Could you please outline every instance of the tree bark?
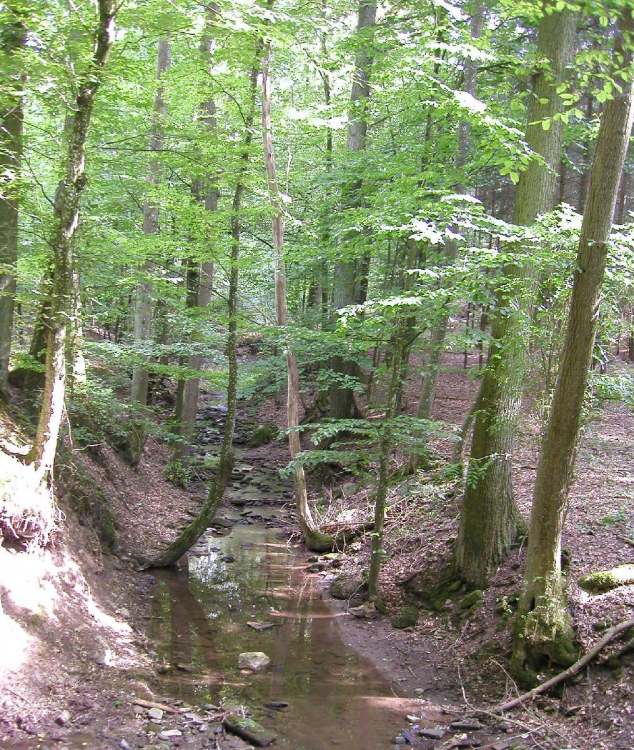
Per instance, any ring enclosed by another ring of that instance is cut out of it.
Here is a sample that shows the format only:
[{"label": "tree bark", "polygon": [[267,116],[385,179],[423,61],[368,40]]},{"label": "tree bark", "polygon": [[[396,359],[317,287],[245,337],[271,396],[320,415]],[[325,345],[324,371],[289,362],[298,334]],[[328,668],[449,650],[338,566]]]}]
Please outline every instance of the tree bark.
[{"label": "tree bark", "polygon": [[50,485],[64,409],[66,386],[65,357],[66,337],[72,291],[73,253],[73,240],[79,221],[80,199],[86,184],[85,165],[87,140],[95,99],[114,40],[114,19],[116,12],[116,0],[98,0],[99,17],[92,60],[88,71],[80,82],[68,138],[63,178],[58,185],[55,197],[53,227],[50,244],[54,258],[47,293],[49,300],[49,314],[46,322],[47,336],[45,381],[36,436],[29,457],[34,462],[42,482]]},{"label": "tree bark", "polygon": [[[296,356],[292,349],[288,327],[287,286],[284,255],[284,233],[285,227],[282,197],[279,188],[273,142],[271,111],[271,91],[269,75],[271,44],[267,41],[264,51],[262,69],[262,122],[264,157],[267,175],[269,195],[273,211],[272,222],[272,230],[275,266],[275,295],[277,324],[283,333],[285,340],[285,351],[287,366],[287,414],[289,449],[291,460],[296,460],[301,450],[299,423],[300,394],[299,385],[299,374]],[[305,473],[302,465],[296,463],[293,470],[298,520],[305,543],[312,551],[326,551],[333,548],[334,538],[320,532],[309,505]]]},{"label": "tree bark", "polygon": [[236,412],[238,371],[237,350],[237,327],[239,264],[241,237],[241,225],[240,214],[247,175],[250,150],[253,138],[253,130],[257,84],[262,48],[262,42],[258,41],[256,47],[256,58],[250,74],[249,106],[245,118],[245,126],[242,152],[231,209],[230,230],[229,285],[227,304],[228,322],[226,353],[228,362],[227,407],[225,427],[217,471],[206,500],[199,514],[179,535],[162,555],[147,564],[152,567],[166,567],[174,564],[192,547],[209,526],[222,499],[231,474],[234,461],[233,440]]},{"label": "tree bark", "polygon": [[[357,26],[357,34],[365,36],[356,54],[351,95],[351,112],[347,138],[347,147],[350,152],[357,153],[365,150],[367,137],[367,103],[370,96],[369,78],[372,62],[372,31],[376,22],[377,3],[372,0],[359,0]],[[335,265],[333,283],[333,307],[335,311],[352,304],[363,304],[367,294],[367,275],[369,267],[369,257],[339,260]],[[356,409],[352,389],[335,384],[330,387],[330,415],[334,418],[346,419],[356,416]],[[357,179],[352,181],[344,190],[343,202],[348,207],[360,206],[362,181]],[[358,366],[344,357],[338,356],[333,358],[331,365],[333,371],[346,377],[357,376]]]},{"label": "tree bark", "polygon": [[3,72],[7,83],[0,109],[0,303],[0,393],[7,390],[13,330],[14,302],[16,286],[15,268],[17,261],[19,201],[19,179],[22,151],[23,117],[23,98],[20,92],[23,78],[19,57],[26,40],[26,32],[22,11],[9,2],[3,11],[10,16],[0,31],[0,45],[5,61],[6,68]]},{"label": "tree bark", "polygon": [[[525,332],[524,305],[514,290],[530,282],[530,272],[526,263],[507,268],[491,316],[491,340],[487,363],[480,386],[479,408],[475,416],[472,443],[456,552],[456,564],[459,575],[469,584],[479,588],[486,586],[489,577],[515,539],[521,520],[514,501],[511,472],[516,429],[521,403]],[[538,51],[543,61],[534,76],[534,86],[528,109],[526,140],[531,149],[540,159],[534,159],[520,177],[516,195],[514,224],[529,225],[541,214],[553,208],[556,197],[557,171],[560,162],[563,133],[562,122],[554,118],[563,108],[557,88],[566,80],[575,50],[576,18],[570,11],[557,12],[552,2],[553,13],[544,13],[538,29]],[[550,127],[545,131],[541,122],[547,120]]]},{"label": "tree bark", "polygon": [[[161,38],[158,43],[157,60],[157,74],[158,87],[155,96],[151,138],[149,147],[154,156],[150,163],[147,181],[152,191],[160,184],[160,161],[155,155],[162,150],[164,143],[164,121],[166,110],[163,85],[161,81],[170,64],[170,51],[168,38]],[[152,287],[151,276],[153,264],[150,259],[146,259],[142,271],[142,281],[137,285],[133,323],[133,334],[135,345],[139,349],[152,339]],[[131,400],[134,405],[142,409],[147,405],[148,399],[149,371],[145,365],[136,364],[133,369],[131,388]],[[138,465],[142,454],[146,439],[146,427],[143,419],[137,417],[132,420],[129,435],[129,461],[134,466]],[[143,208],[143,232],[147,237],[159,233],[159,208],[155,201],[155,195],[145,201]]]},{"label": "tree bark", "polygon": [[632,69],[632,49],[634,26],[634,12],[626,9],[621,24],[622,31],[629,39],[617,44],[615,59],[622,61],[627,77],[622,88],[606,106],[602,114],[578,249],[574,281],[558,375],[539,460],[531,514],[524,587],[520,603],[514,661],[516,669],[539,667],[545,658],[564,665],[574,660],[573,633],[566,605],[561,576],[561,536],[575,461],[583,404],[599,315],[600,299],[608,251],[608,243],[621,175],[634,119]]}]

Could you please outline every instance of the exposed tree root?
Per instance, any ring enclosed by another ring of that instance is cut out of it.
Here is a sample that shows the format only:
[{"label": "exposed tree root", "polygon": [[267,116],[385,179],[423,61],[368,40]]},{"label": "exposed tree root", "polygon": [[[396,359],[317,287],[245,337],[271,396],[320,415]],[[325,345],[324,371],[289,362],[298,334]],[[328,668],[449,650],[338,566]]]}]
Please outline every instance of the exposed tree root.
[{"label": "exposed tree root", "polygon": [[491,713],[503,713],[532,700],[536,697],[577,674],[599,654],[605,646],[629,629],[634,627],[634,617],[622,622],[611,628],[595,646],[568,668],[538,686],[514,699],[501,704],[492,709]]}]

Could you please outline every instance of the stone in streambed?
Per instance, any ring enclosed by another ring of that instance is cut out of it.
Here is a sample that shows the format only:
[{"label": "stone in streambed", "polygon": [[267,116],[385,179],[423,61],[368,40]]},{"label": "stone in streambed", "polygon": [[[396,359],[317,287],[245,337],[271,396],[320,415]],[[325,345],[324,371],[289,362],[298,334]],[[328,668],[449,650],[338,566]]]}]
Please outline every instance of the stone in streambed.
[{"label": "stone in streambed", "polygon": [[360,576],[356,576],[343,574],[336,577],[331,583],[329,589],[329,593],[333,598],[343,600],[349,600],[356,603],[362,603],[367,597],[367,585]]},{"label": "stone in streambed", "polygon": [[182,736],[182,732],[177,729],[172,729],[168,730],[164,730],[159,733],[159,739],[164,740],[170,740],[175,739]]},{"label": "stone in streambed", "polygon": [[270,664],[271,660],[264,652],[244,652],[238,655],[238,665],[240,669],[246,669],[255,672],[264,671]]},{"label": "stone in streambed", "polygon": [[275,741],[276,735],[263,727],[257,722],[252,719],[233,715],[229,715],[224,719],[223,724],[226,730],[231,733],[236,735],[258,747],[266,747],[270,745]]},{"label": "stone in streambed", "polygon": [[154,721],[161,721],[163,717],[164,713],[161,709],[154,707],[149,709],[147,713],[148,718]]}]

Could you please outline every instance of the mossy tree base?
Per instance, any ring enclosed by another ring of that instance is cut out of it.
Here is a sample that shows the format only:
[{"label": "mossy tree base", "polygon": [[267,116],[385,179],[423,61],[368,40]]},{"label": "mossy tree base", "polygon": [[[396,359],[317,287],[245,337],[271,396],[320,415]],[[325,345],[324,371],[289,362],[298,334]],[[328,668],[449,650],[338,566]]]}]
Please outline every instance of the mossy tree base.
[{"label": "mossy tree base", "polygon": [[537,672],[546,666],[570,667],[577,659],[579,654],[575,641],[575,633],[567,607],[564,593],[560,587],[550,587],[537,599],[535,606],[529,612],[523,612],[521,607],[515,625],[515,644],[511,664],[512,673],[521,685],[532,688],[537,682]]}]

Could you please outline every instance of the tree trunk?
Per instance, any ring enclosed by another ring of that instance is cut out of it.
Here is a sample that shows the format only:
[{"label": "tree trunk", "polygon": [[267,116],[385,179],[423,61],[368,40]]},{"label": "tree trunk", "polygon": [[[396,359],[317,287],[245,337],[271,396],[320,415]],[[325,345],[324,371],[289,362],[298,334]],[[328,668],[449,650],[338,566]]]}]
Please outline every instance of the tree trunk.
[{"label": "tree trunk", "polygon": [[228,362],[227,407],[225,427],[217,471],[206,500],[199,514],[179,535],[163,554],[149,564],[153,567],[166,567],[174,564],[192,547],[209,526],[223,497],[225,489],[230,477],[234,461],[233,445],[236,411],[238,373],[237,348],[237,326],[239,263],[241,236],[240,213],[247,175],[250,149],[253,138],[253,126],[255,114],[255,102],[262,44],[259,40],[256,47],[256,58],[250,74],[249,108],[246,114],[242,155],[232,202],[230,225],[229,289],[227,302],[228,324],[226,354]]},{"label": "tree trunk", "polygon": [[[282,200],[279,188],[273,142],[271,111],[271,91],[269,73],[271,46],[269,41],[264,50],[262,69],[262,120],[264,155],[270,199],[273,211],[272,228],[275,268],[275,293],[277,325],[283,333],[285,340],[287,371],[287,413],[289,448],[291,460],[296,460],[301,450],[301,443],[299,429],[299,412],[300,402],[299,375],[296,356],[292,349],[288,328],[287,287],[284,256],[284,217]],[[298,520],[306,545],[313,551],[324,551],[332,549],[334,538],[320,532],[312,514],[309,503],[304,469],[301,464],[296,464],[293,470]]]},{"label": "tree trunk", "polygon": [[[377,3],[372,0],[359,0],[357,27],[357,33],[364,36],[364,41],[360,44],[356,55],[351,94],[351,113],[348,128],[347,147],[350,152],[357,153],[365,150],[367,135],[367,103],[370,96],[369,76],[372,63],[371,34],[376,22]],[[370,260],[363,258],[342,260],[335,264],[333,283],[333,307],[335,311],[352,304],[363,304],[367,291],[367,274]],[[352,389],[335,385],[330,386],[330,417],[344,419],[356,416],[356,411]],[[333,358],[331,365],[332,370],[345,377],[356,376],[358,372],[357,364],[339,356]],[[345,188],[343,199],[345,206],[350,207],[361,205],[361,180],[355,180]]]},{"label": "tree trunk", "polygon": [[5,67],[3,74],[7,83],[0,112],[0,220],[0,393],[6,391],[7,385],[13,330],[14,302],[16,285],[15,268],[17,261],[19,197],[19,177],[21,164],[23,123],[22,76],[20,72],[19,54],[26,41],[26,32],[21,9],[9,2],[3,13],[11,14],[11,19],[4,22],[0,41]]},{"label": "tree trunk", "polygon": [[[157,60],[157,76],[158,86],[155,98],[150,151],[154,153],[154,157],[151,161],[147,181],[151,190],[160,185],[160,161],[155,155],[163,149],[164,139],[163,126],[166,113],[166,104],[164,98],[164,90],[161,80],[170,65],[170,51],[168,38],[161,38],[158,43]],[[151,275],[153,264],[151,260],[147,258],[142,269],[143,280],[137,285],[133,323],[133,333],[135,345],[140,349],[152,339],[152,288]],[[148,403],[149,372],[146,366],[137,364],[133,369],[131,388],[131,402],[142,410]],[[134,466],[138,465],[144,448],[146,437],[146,428],[144,419],[136,417],[132,421],[129,434],[129,461]],[[147,237],[159,233],[159,209],[155,202],[155,195],[145,201],[143,208],[143,232]]]},{"label": "tree trunk", "polygon": [[[186,453],[193,436],[200,389],[200,376],[194,376],[178,382],[175,414],[179,439],[174,449],[174,458],[179,459]],[[189,310],[206,308],[210,302],[213,289],[214,265],[213,260],[208,260],[197,266],[191,265],[187,275],[187,293],[186,304]],[[212,176],[193,181],[192,191],[198,202],[204,204],[206,211],[215,212],[218,207],[218,189]],[[213,49],[212,24],[213,16],[218,12],[215,4],[209,4],[207,14],[207,27],[201,43],[201,52],[207,69],[211,66]],[[216,129],[216,106],[213,99],[209,99],[201,106],[201,121],[208,133],[213,134]],[[197,354],[187,359],[187,368],[199,372],[203,364],[201,355]],[[199,337],[194,333],[191,338],[198,341]]]},{"label": "tree trunk", "polygon": [[[508,291],[510,287],[527,283],[530,279],[530,270],[525,265],[505,269],[507,278],[498,294],[495,308],[491,312],[491,340],[487,364],[482,379],[479,397],[480,407],[475,416],[472,443],[456,552],[457,572],[466,582],[478,588],[485,586],[489,577],[515,539],[521,520],[514,501],[511,472],[516,428],[521,404],[525,332],[524,310],[521,301]],[[556,197],[557,171],[560,162],[563,131],[562,122],[553,118],[563,109],[557,89],[566,79],[575,49],[576,17],[567,10],[543,15],[538,32],[538,51],[548,66],[540,67],[534,76],[534,86],[528,109],[526,141],[540,159],[533,159],[525,172],[521,175],[517,189],[514,222],[519,225],[530,225],[541,214],[553,208]],[[551,123],[547,131],[541,125],[546,119]]]},{"label": "tree trunk", "polygon": [[[600,299],[608,251],[608,242],[620,179],[634,119],[632,70],[632,37],[625,42],[618,42],[615,60],[622,61],[621,69],[629,72],[630,78],[607,104],[602,114],[578,249],[574,281],[558,375],[539,460],[531,514],[524,587],[520,603],[514,661],[517,670],[540,666],[545,659],[566,665],[574,660],[573,633],[566,605],[561,575],[561,535],[574,467],[584,399],[599,315]],[[634,12],[626,9],[621,25],[623,33],[634,33]]]},{"label": "tree trunk", "polygon": [[[432,327],[422,375],[417,416],[422,419],[431,419],[436,385],[449,322],[449,309],[444,309]],[[466,164],[469,153],[471,128],[468,121],[463,120],[458,124],[457,147],[455,162],[456,169],[460,172]],[[475,61],[467,58],[464,62],[464,74],[463,91],[475,97],[478,67]],[[476,2],[472,12],[470,34],[473,40],[480,39],[484,18],[484,8],[480,2]],[[445,263],[450,264],[454,262],[458,249],[455,240],[448,240],[445,247]],[[410,468],[413,472],[418,467],[419,457],[413,453],[410,457]],[[466,187],[459,183],[456,187],[457,193],[467,193]]]},{"label": "tree trunk", "polygon": [[85,166],[87,137],[92,115],[95,97],[102,80],[103,73],[114,39],[115,0],[98,0],[99,18],[92,61],[88,71],[80,82],[70,129],[67,136],[68,140],[63,179],[58,183],[54,204],[54,221],[50,245],[54,257],[47,293],[50,308],[47,323],[47,340],[45,382],[35,440],[29,457],[34,463],[42,481],[48,484],[52,481],[52,474],[64,408],[66,385],[65,358],[66,337],[72,291],[73,253],[73,238],[79,222],[80,198],[86,184]]}]

